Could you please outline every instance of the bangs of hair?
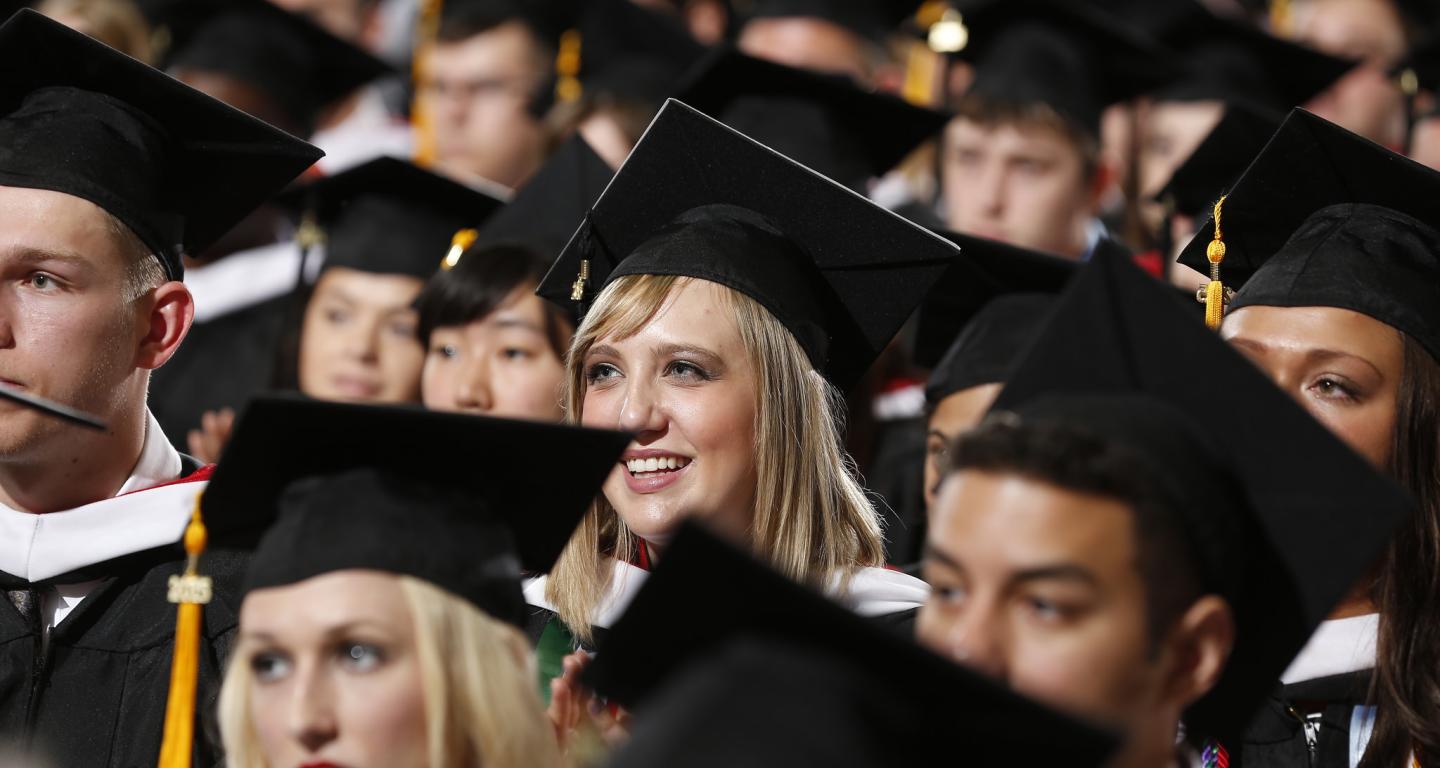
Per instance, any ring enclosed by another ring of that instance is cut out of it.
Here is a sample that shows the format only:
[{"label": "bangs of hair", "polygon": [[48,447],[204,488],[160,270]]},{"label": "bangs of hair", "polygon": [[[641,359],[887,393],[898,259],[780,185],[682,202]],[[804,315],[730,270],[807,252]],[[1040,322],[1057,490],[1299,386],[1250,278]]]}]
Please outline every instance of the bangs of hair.
[{"label": "bangs of hair", "polygon": [[[528,248],[511,245],[497,245],[467,253],[452,269],[438,272],[429,280],[416,301],[418,316],[418,333],[421,343],[428,346],[432,334],[438,328],[465,325],[483,318],[500,307],[514,291],[523,287],[538,285],[548,266],[540,256]],[[552,313],[547,302],[546,323],[547,336],[554,337]],[[563,354],[564,343],[557,345],[557,356]]]},{"label": "bangs of hair", "polygon": [[[660,309],[674,288],[690,278],[667,275],[628,275],[617,278],[600,293],[576,333],[572,354],[584,354],[598,339],[612,337],[622,340],[633,336],[645,327]],[[624,300],[618,300],[617,294],[623,295]]]}]

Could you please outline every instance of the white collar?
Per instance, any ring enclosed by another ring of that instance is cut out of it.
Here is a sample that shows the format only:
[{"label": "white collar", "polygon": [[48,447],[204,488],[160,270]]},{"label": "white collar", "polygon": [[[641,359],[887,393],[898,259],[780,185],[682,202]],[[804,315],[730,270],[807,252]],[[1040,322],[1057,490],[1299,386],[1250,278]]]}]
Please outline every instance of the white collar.
[{"label": "white collar", "polygon": [[0,571],[31,581],[41,581],[82,568],[177,541],[191,513],[197,492],[204,488],[204,483],[181,483],[153,487],[176,480],[182,471],[181,459],[152,415],[147,413],[146,437],[138,462],[116,496],[67,510],[44,514],[25,513],[0,504]]},{"label": "white collar", "polygon": [[[875,567],[866,567],[858,570],[850,578],[847,590],[840,590],[840,577],[834,578],[826,594],[859,615],[871,617],[896,613],[920,607],[928,597],[930,588],[924,581],[898,571]],[[606,594],[595,610],[594,627],[609,628],[621,617],[650,574],[628,563],[612,560],[612,577]],[[523,591],[527,603],[554,612],[555,608],[545,597],[546,576],[525,579]]]},{"label": "white collar", "polygon": [[194,298],[196,323],[208,322],[294,290],[300,265],[300,250],[295,241],[291,240],[236,252],[209,264],[187,270],[184,282]]},{"label": "white collar", "polygon": [[1281,677],[1282,684],[1291,684],[1374,668],[1375,664],[1379,614],[1371,614],[1322,622]]}]

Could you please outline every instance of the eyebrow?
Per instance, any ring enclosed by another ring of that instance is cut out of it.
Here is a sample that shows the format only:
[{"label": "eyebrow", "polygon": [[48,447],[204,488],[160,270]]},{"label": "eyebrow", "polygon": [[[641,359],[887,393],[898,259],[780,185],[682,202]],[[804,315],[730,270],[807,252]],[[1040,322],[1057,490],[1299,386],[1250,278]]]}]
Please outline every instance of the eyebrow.
[{"label": "eyebrow", "polygon": [[713,368],[723,367],[723,359],[718,353],[696,345],[684,344],[665,344],[660,346],[655,350],[659,356],[671,358],[676,357],[692,357],[704,359],[709,366]]},{"label": "eyebrow", "polygon": [[[1011,586],[1028,582],[1057,580],[1082,583],[1092,587],[1098,585],[1098,580],[1092,571],[1080,565],[1062,563],[1018,570],[1009,575],[1007,581]],[[923,550],[922,559],[927,562],[936,562],[957,571],[965,570],[959,559],[943,551],[932,543],[927,542]]]},{"label": "eyebrow", "polygon": [[544,331],[539,325],[527,319],[519,317],[496,317],[491,322],[497,329],[521,329],[535,332],[543,335]]},{"label": "eyebrow", "polygon": [[[1326,348],[1307,349],[1302,356],[1308,362],[1325,362],[1338,359],[1351,359],[1363,364],[1370,368],[1378,376],[1385,377],[1378,367],[1368,359],[1352,353]],[[1230,343],[1235,346],[1262,352],[1266,352],[1274,349],[1274,347],[1263,342],[1243,337],[1230,338]]]},{"label": "eyebrow", "polygon": [[58,262],[80,266],[90,266],[90,261],[82,253],[71,251],[30,247],[19,247],[6,254],[5,259],[22,264],[38,264],[46,262]]}]

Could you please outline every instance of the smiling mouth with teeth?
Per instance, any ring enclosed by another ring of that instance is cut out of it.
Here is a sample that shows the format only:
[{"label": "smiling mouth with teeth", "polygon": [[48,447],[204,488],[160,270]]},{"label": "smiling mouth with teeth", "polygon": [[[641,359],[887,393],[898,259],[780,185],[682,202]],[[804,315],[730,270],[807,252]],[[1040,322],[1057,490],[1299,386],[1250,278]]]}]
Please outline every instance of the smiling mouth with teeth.
[{"label": "smiling mouth with teeth", "polygon": [[625,463],[627,468],[631,475],[637,477],[645,477],[683,469],[691,460],[687,458],[676,456],[643,458],[628,459]]}]

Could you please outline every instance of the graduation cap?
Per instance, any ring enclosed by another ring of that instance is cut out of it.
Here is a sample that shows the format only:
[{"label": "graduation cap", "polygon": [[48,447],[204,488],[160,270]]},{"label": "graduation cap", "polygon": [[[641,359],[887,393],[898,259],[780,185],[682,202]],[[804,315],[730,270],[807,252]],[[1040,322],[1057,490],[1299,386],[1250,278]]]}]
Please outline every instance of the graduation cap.
[{"label": "graduation cap", "polygon": [[1237,736],[1311,632],[1381,554],[1395,525],[1414,513],[1410,499],[1279,390],[1257,368],[1193,318],[1182,300],[1123,256],[1103,249],[1077,274],[992,408],[1017,413],[1023,422],[1061,423],[1131,447],[1178,502],[1178,522],[1195,551],[1202,589],[1227,597],[1237,620],[1237,643],[1217,686],[1191,708],[1186,721],[1199,734],[1223,739]]},{"label": "graduation cap", "polygon": [[587,0],[582,7],[578,23],[579,43],[578,83],[581,93],[592,96],[606,95],[657,106],[672,94],[679,80],[705,53],[705,47],[693,38],[677,19],[651,10],[629,0]]},{"label": "graduation cap", "polygon": [[[217,546],[250,547],[288,507],[287,490],[313,478],[351,478],[357,470],[412,479],[415,499],[427,498],[426,487],[438,498],[468,500],[468,508],[485,507],[513,532],[520,565],[528,572],[547,572],[630,439],[625,433],[430,411],[413,406],[382,406],[315,401],[298,396],[271,395],[257,398],[246,409],[201,501],[205,522]],[[296,542],[272,541],[273,561],[265,567],[277,573],[321,572],[360,565],[336,566],[337,559],[398,557],[417,560],[404,571],[418,576],[433,568],[439,584],[445,579],[464,579],[475,558],[466,558],[463,545],[404,534],[405,506],[380,483],[355,483],[353,491],[338,482],[319,485],[327,492],[313,504],[312,517],[334,525],[297,534]],[[378,529],[362,521],[372,505],[382,522]],[[412,523],[432,533],[439,529],[417,518]],[[565,482],[555,482],[556,467],[564,467]]]},{"label": "graduation cap", "polygon": [[[919,0],[754,0],[740,10],[745,21],[767,18],[806,17],[822,19],[846,29],[863,38],[881,43],[916,11],[920,4]],[[744,3],[736,2],[737,7]]]},{"label": "graduation cap", "polygon": [[488,219],[478,231],[476,246],[507,244],[524,246],[547,258],[558,255],[570,240],[580,223],[614,176],[614,172],[579,135],[567,140],[517,192],[508,203]]},{"label": "graduation cap", "polygon": [[536,293],[570,309],[591,300],[616,277],[641,274],[672,275],[702,279],[730,287],[758,301],[790,331],[816,368],[842,391],[854,385],[895,334],[959,250],[952,244],[683,104],[668,101],[552,267]]},{"label": "graduation cap", "polygon": [[[938,234],[959,246],[962,254],[954,264],[934,285],[918,310],[914,354],[915,362],[923,368],[937,369],[962,332],[985,307],[998,297],[1019,293],[1058,293],[1073,275],[1078,266],[1077,262],[1005,243],[952,231],[936,230]],[[994,369],[995,361],[992,355],[986,355],[992,359],[981,367],[985,370]],[[950,389],[953,393],[967,386]]]},{"label": "graduation cap", "polygon": [[1073,0],[983,0],[964,10],[964,22],[969,30],[968,44],[955,55],[973,65],[976,75],[969,91],[993,103],[1023,106],[1038,103],[1048,105],[1093,137],[1098,137],[1101,112],[1109,105],[1124,102],[1165,85],[1179,73],[1172,57],[1151,39],[1090,6]]},{"label": "graduation cap", "polygon": [[1145,4],[1155,8],[1148,13],[1165,16],[1147,25],[1164,44],[1176,53],[1184,65],[1184,75],[1151,95],[1158,100],[1183,101],[1220,100],[1283,113],[1323,92],[1357,64],[1275,36],[1244,20],[1217,15],[1195,0],[1161,0]]},{"label": "graduation cap", "polygon": [[1175,171],[1166,185],[1154,196],[1157,201],[1171,201],[1175,212],[1189,216],[1196,216],[1208,209],[1241,175],[1278,129],[1282,121],[1282,116],[1239,104],[1228,104],[1221,119],[1196,149]]},{"label": "graduation cap", "polygon": [[[916,765],[931,762],[942,740],[945,753],[965,756],[965,765],[1015,765],[1017,754],[1033,765],[1099,765],[1116,744],[1111,736],[1025,699],[995,681],[955,665],[889,630],[857,615],[760,564],[753,557],[690,522],[682,527],[665,555],[619,621],[611,628],[585,673],[585,681],[598,692],[635,711],[635,739],[617,758],[619,765],[665,765],[660,756],[685,754],[685,765]],[[759,677],[728,675],[739,688],[726,685],[722,672],[748,656],[755,642],[772,649],[776,643],[795,649],[800,657],[819,660],[818,675]],[[746,706],[718,706],[713,696],[738,701],[740,691],[748,694]],[[683,744],[696,742],[717,747],[676,752]]]},{"label": "graduation cap", "polygon": [[677,99],[822,174],[853,187],[870,179],[885,174],[920,144],[940,133],[950,115],[911,104],[896,96],[864,90],[848,76],[818,73],[749,56],[724,46],[711,53],[678,90]]},{"label": "graduation cap", "polygon": [[96,203],[132,230],[158,257],[169,280],[183,277],[182,253],[200,253],[261,203],[324,155],[320,150],[184,85],[166,75],[31,10],[22,10],[0,27],[0,185],[57,191]]},{"label": "graduation cap", "polygon": [[273,99],[295,125],[312,131],[319,113],[372,80],[394,72],[388,64],[355,45],[336,36],[303,16],[285,11],[268,0],[189,0],[176,6],[170,15],[180,14],[191,17],[189,21],[174,23],[167,69],[173,72],[192,70],[226,75],[252,86]]},{"label": "graduation cap", "polygon": [[439,269],[459,230],[476,228],[504,204],[501,200],[403,160],[385,156],[287,192],[279,199],[291,208],[311,217],[325,231],[326,247],[325,267],[344,267],[371,273],[408,275],[425,279]]},{"label": "graduation cap", "polygon": [[1213,215],[1181,253],[1178,262],[1202,272],[1211,272],[1207,254],[1216,242],[1224,242],[1218,267],[1225,286],[1239,288],[1229,306],[1232,310],[1247,306],[1328,306],[1358,311],[1406,333],[1440,359],[1440,233],[1432,222],[1440,222],[1440,173],[1302,110],[1294,110],[1220,204],[1221,236],[1217,237]]}]

